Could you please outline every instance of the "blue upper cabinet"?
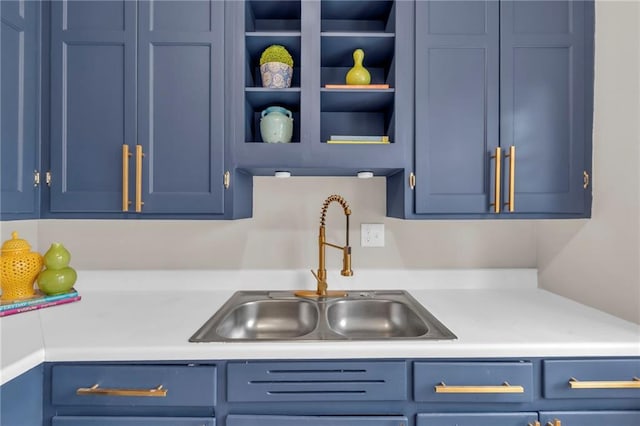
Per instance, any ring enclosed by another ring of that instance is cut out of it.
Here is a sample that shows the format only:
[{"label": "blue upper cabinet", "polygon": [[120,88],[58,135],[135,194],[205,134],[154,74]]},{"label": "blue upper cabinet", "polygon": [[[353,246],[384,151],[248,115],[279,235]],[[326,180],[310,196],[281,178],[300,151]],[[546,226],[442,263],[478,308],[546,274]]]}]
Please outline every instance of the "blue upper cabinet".
[{"label": "blue upper cabinet", "polygon": [[587,182],[590,174],[591,152],[593,61],[593,1],[460,1],[454,2],[417,0],[416,4],[415,81],[415,177],[400,175],[390,180],[391,188],[388,193],[399,192],[400,196],[388,197],[389,215],[415,218],[442,217],[506,218],[511,217],[586,217],[590,215],[591,191]]},{"label": "blue upper cabinet", "polygon": [[139,5],[139,19],[138,126],[138,142],[144,153],[142,164],[142,213],[193,213],[224,214],[223,192],[224,158],[224,61],[224,3],[220,1],[142,1]]},{"label": "blue upper cabinet", "polygon": [[[503,149],[515,148],[515,158],[506,160],[503,186],[505,203],[509,197],[509,180],[516,186],[512,191],[514,212],[565,214],[575,216],[589,216],[590,206],[584,204],[591,192],[585,190],[585,175],[591,175],[590,166],[587,162],[587,150],[591,150],[592,83],[593,51],[587,48],[587,36],[593,38],[593,29],[586,8],[593,8],[593,3],[582,1],[511,1],[501,3],[501,19],[500,106],[501,110],[500,139]],[[515,178],[510,180],[508,166],[514,160]]]},{"label": "blue upper cabinet", "polygon": [[225,197],[232,199],[225,189],[233,176],[225,177],[225,124],[224,1],[68,1],[52,2],[51,49],[51,179],[50,211],[54,216],[75,217],[190,217],[215,218],[225,216]]},{"label": "blue upper cabinet", "polygon": [[430,213],[454,214],[459,213],[482,213],[487,211],[489,195],[489,164],[486,153],[494,150],[499,144],[498,122],[499,68],[499,4],[495,1],[433,1],[417,1],[416,6],[416,79],[415,165],[416,175],[415,212],[419,214]]},{"label": "blue upper cabinet", "polygon": [[123,146],[136,146],[136,24],[137,8],[134,1],[56,1],[51,3],[51,116],[50,169],[52,174],[49,211],[53,213],[89,213],[121,213],[123,209],[123,187],[128,179],[123,168]]},{"label": "blue upper cabinet", "polygon": [[38,193],[34,180],[34,171],[39,171],[39,112],[39,45],[39,6],[37,2],[29,1],[4,1],[0,2],[1,51],[0,72],[1,111],[0,124],[0,214],[3,219],[34,218],[38,216]]}]

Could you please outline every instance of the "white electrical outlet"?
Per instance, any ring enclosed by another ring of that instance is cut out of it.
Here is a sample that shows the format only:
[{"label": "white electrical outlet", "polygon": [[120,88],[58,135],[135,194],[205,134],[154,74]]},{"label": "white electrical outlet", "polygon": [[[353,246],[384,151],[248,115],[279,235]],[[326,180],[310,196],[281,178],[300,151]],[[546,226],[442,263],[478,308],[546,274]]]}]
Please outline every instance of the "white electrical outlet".
[{"label": "white electrical outlet", "polygon": [[385,238],[384,237],[384,224],[361,224],[361,247],[384,247]]}]

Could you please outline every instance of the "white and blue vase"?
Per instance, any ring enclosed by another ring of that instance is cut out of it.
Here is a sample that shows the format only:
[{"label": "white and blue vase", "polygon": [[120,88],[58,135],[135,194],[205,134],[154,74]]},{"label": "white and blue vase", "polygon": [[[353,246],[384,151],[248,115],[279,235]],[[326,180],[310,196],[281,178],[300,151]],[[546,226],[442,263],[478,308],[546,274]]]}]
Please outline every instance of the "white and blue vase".
[{"label": "white and blue vase", "polygon": [[268,88],[287,88],[291,86],[293,72],[293,68],[285,63],[277,62],[268,62],[260,66],[260,71],[261,71],[263,87]]}]

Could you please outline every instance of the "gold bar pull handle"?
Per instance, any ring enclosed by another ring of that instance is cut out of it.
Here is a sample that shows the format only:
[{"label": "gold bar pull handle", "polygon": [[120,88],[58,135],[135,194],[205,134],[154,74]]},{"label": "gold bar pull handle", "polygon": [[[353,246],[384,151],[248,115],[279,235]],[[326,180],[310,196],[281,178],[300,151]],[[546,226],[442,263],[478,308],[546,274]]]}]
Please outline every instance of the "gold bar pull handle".
[{"label": "gold bar pull handle", "polygon": [[572,377],[571,377],[569,381],[569,385],[571,389],[640,389],[640,378],[634,377],[629,381],[580,381]]},{"label": "gold bar pull handle", "polygon": [[505,158],[509,158],[509,177],[508,200],[504,204],[509,212],[513,212],[515,207],[515,159],[515,146],[512,145],[509,149],[509,154],[505,154]]},{"label": "gold bar pull handle", "polygon": [[129,209],[130,200],[129,202],[129,158],[132,155],[129,151],[129,147],[127,144],[123,144],[122,147],[122,211],[126,213]]},{"label": "gold bar pull handle", "polygon": [[142,207],[144,203],[142,200],[142,159],[144,155],[141,145],[136,145],[136,164],[135,183],[136,187],[135,202],[135,212],[138,213],[142,212]]},{"label": "gold bar pull handle", "polygon": [[502,203],[501,198],[501,178],[502,156],[502,152],[500,147],[495,147],[495,154],[490,157],[495,160],[495,169],[494,192],[494,202],[490,204],[494,209],[494,213],[500,213]]},{"label": "gold bar pull handle", "polygon": [[473,385],[453,386],[446,385],[443,381],[434,387],[436,393],[452,393],[457,394],[462,393],[466,394],[471,393],[524,393],[524,387],[517,385],[510,385],[507,381],[500,385],[477,386]]},{"label": "gold bar pull handle", "polygon": [[532,423],[528,423],[528,425],[526,426],[541,426],[539,421],[536,421]]},{"label": "gold bar pull handle", "polygon": [[89,388],[79,388],[75,391],[77,395],[91,395],[112,396],[135,397],[166,397],[169,390],[160,385],[155,388],[147,389],[129,389],[107,388],[100,388],[98,384],[96,384]]},{"label": "gold bar pull handle", "polygon": [[546,426],[562,426],[561,421],[557,419],[555,419],[551,422],[547,422]]}]

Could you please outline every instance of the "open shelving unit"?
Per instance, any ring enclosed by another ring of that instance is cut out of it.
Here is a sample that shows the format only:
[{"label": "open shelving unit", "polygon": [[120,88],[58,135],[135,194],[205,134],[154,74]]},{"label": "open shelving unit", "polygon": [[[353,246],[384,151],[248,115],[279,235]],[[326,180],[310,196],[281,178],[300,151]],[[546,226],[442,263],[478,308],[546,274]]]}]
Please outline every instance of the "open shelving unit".
[{"label": "open shelving unit", "polygon": [[[299,123],[301,92],[300,83],[301,63],[301,0],[270,1],[250,0],[245,3],[245,118],[245,142],[262,142],[259,128],[261,111],[270,106],[276,105],[286,108],[293,113],[294,123]],[[261,78],[259,60],[264,49],[273,44],[283,45],[287,49],[294,59],[294,69],[291,87],[284,89],[272,89],[263,87]],[[300,138],[299,126],[294,126],[292,143],[300,143]]]},{"label": "open shelving unit", "polygon": [[[388,136],[393,144],[395,89],[395,2],[390,0],[368,1],[352,1],[326,0],[321,2],[321,102],[321,132],[320,139],[323,144],[333,135]],[[353,52],[357,49],[361,49],[365,52],[364,65],[371,75],[371,84],[389,84],[389,89],[347,89],[324,88],[328,84],[344,84],[346,74],[353,65]]]},{"label": "open shelving unit", "polygon": [[[244,67],[244,75],[235,77],[236,82],[242,81],[235,89],[233,112],[233,125],[234,154],[238,167],[256,175],[272,175],[275,170],[287,170],[296,175],[335,175],[354,176],[358,170],[372,170],[378,175],[389,175],[407,166],[411,156],[411,115],[413,68],[410,49],[397,49],[412,42],[412,3],[393,0],[248,0],[234,5],[235,20],[231,31],[237,47],[241,52],[235,66]],[[286,89],[263,89],[259,68],[259,59],[263,49],[272,44],[282,44],[292,54],[294,61],[292,85]],[[293,137],[291,143],[263,143],[260,133],[260,113],[269,106],[281,106],[293,112]],[[371,75],[371,84],[388,85],[384,88],[327,88],[326,85],[344,85],[347,72],[354,66],[353,52],[357,49],[364,50],[364,65]],[[331,136],[387,136],[390,143],[326,143]],[[396,28],[400,18],[403,23],[399,36]],[[398,69],[402,69],[402,81],[397,81]]]}]

